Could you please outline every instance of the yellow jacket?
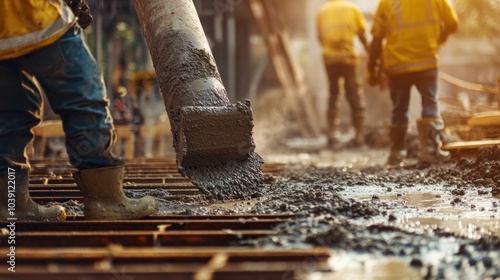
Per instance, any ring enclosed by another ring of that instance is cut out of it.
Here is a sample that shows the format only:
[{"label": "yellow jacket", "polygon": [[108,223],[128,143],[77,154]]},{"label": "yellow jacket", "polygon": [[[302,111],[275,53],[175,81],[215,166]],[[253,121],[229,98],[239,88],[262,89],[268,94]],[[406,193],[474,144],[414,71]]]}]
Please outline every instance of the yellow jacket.
[{"label": "yellow jacket", "polygon": [[0,60],[8,59],[18,57],[55,42],[59,38],[71,27],[75,20],[75,18],[69,7],[61,0],[0,0]]},{"label": "yellow jacket", "polygon": [[317,28],[319,39],[323,49],[323,56],[327,62],[334,62],[355,63],[358,56],[354,48],[354,39],[356,35],[366,30],[366,24],[362,14],[357,6],[345,0],[331,0],[321,7],[317,14]]},{"label": "yellow jacket", "polygon": [[457,15],[448,0],[380,0],[379,6],[375,15],[371,33],[374,37],[386,39],[383,54],[383,62],[385,71],[390,74],[398,74],[433,69],[438,67],[438,54],[441,36],[445,33],[456,30],[458,23]]}]

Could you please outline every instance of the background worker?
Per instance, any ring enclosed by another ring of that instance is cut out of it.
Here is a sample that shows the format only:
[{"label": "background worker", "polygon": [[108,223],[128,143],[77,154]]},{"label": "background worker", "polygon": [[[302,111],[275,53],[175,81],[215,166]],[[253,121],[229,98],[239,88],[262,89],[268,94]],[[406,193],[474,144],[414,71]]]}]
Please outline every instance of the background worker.
[{"label": "background worker", "polygon": [[354,146],[358,146],[364,143],[365,109],[365,100],[363,91],[359,84],[357,73],[358,56],[355,50],[354,43],[354,39],[357,35],[365,48],[368,52],[368,43],[365,35],[366,25],[365,21],[360,11],[354,4],[344,0],[329,0],[329,2],[324,4],[317,13],[317,29],[320,43],[323,49],[323,57],[329,83],[330,93],[327,115],[328,125],[328,144],[332,145],[338,142],[337,132],[340,122],[340,101],[341,97],[339,89],[339,79],[344,77],[344,83],[345,93],[351,109],[352,123],[356,131],[355,137],[351,142]]},{"label": "background worker", "polygon": [[[40,91],[42,87],[54,112],[61,116],[66,137],[66,146],[71,164],[79,170],[73,175],[84,197],[86,219],[128,219],[139,218],[156,212],[158,207],[156,199],[149,197],[130,199],[123,194],[122,183],[124,168],[124,160],[113,155],[112,150],[116,138],[109,110],[109,105],[100,69],[84,44],[82,28],[77,24],[71,9],[63,1],[45,0],[20,1],[16,0],[2,0],[0,4],[0,110],[0,220],[4,221],[9,217],[15,217],[19,220],[64,220],[66,211],[60,206],[43,207],[37,204],[30,198],[28,190],[29,180],[28,174],[30,169],[26,148],[33,140],[32,128],[40,122],[42,101]],[[12,216],[7,209],[8,186],[15,185],[15,210]]]},{"label": "background worker", "polygon": [[[441,150],[440,134],[444,126],[438,107],[437,90],[438,66],[438,51],[449,35],[457,30],[458,22],[457,16],[450,3],[446,0],[381,0],[374,18],[372,31],[373,39],[371,45],[368,69],[369,82],[373,85],[377,84],[377,75],[376,70],[381,68],[388,74],[392,108],[392,113],[390,133],[391,149],[387,164],[392,165],[403,165],[406,154],[406,137],[409,121],[408,113],[411,87],[415,85],[422,98],[422,107],[421,118],[417,122],[420,144],[419,162],[424,163],[435,163],[449,160],[449,152]],[[381,58],[382,46],[384,38],[385,42]],[[384,65],[379,65],[382,59]]]}]

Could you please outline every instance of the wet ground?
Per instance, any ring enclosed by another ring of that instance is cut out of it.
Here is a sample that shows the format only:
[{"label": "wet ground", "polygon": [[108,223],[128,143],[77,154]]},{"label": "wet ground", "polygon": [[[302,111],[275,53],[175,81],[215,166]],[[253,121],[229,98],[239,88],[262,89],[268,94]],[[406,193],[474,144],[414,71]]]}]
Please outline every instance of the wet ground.
[{"label": "wet ground", "polygon": [[248,245],[263,247],[288,247],[325,246],[331,248],[334,256],[331,260],[332,273],[308,274],[311,263],[299,268],[312,279],[500,279],[500,148],[483,149],[473,158],[436,166],[405,168],[386,170],[383,165],[388,154],[385,149],[365,149],[347,149],[332,151],[305,149],[266,155],[267,162],[282,162],[288,165],[279,176],[267,176],[260,196],[248,201],[238,201],[219,203],[204,196],[199,200],[162,204],[164,210],[185,214],[276,213],[294,213],[296,217],[278,227],[278,235],[256,240],[244,241]]},{"label": "wet ground", "polygon": [[[303,271],[307,279],[500,279],[500,148],[496,147],[480,150],[475,157],[445,164],[424,167],[420,166],[387,170],[383,167],[388,154],[387,149],[374,149],[370,148],[327,150],[320,144],[308,147],[294,143],[285,150],[263,153],[266,162],[285,163],[283,171],[277,175],[267,175],[259,192],[249,200],[220,202],[206,195],[188,196],[182,201],[166,201],[161,198],[167,194],[158,191],[148,192],[160,200],[162,214],[202,215],[247,213],[270,214],[290,213],[296,216],[277,228],[277,235],[255,240],[242,241],[243,245],[273,248],[277,247],[300,248],[315,246],[326,246],[332,249],[330,264],[333,271],[328,273],[310,273],[316,260],[309,260],[296,269]],[[82,210],[77,207],[73,207],[78,212]]]}]

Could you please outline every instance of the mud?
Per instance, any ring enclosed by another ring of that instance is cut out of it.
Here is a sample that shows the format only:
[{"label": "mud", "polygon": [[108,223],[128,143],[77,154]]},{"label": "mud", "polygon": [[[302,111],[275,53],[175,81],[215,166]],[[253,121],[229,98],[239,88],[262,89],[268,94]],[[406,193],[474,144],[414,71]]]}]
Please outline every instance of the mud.
[{"label": "mud", "polygon": [[257,153],[252,152],[247,160],[241,161],[231,161],[224,164],[220,164],[212,166],[196,167],[188,167],[185,171],[188,176],[195,185],[204,193],[209,194],[222,201],[233,199],[245,199],[260,196],[261,183],[263,179],[261,168],[263,160]]},{"label": "mud", "polygon": [[[361,208],[361,212],[355,216],[364,216],[360,219],[354,218],[350,211],[339,215],[325,214],[316,214],[298,217],[278,228],[280,235],[251,242],[254,246],[287,247],[308,244],[331,247],[337,254],[344,252],[363,254],[370,254],[372,260],[384,257],[396,257],[406,261],[408,265],[422,270],[421,277],[432,279],[459,279],[455,275],[466,273],[475,275],[475,278],[462,278],[466,279],[476,279],[486,275],[498,275],[499,244],[498,237],[491,236],[486,234],[479,239],[471,239],[449,232],[442,228],[436,228],[428,226],[422,226],[416,223],[406,224],[398,222],[398,214],[388,214],[388,208],[395,212],[399,212],[396,207],[387,207],[374,201],[367,207],[377,209],[372,211]],[[380,213],[371,217],[366,216],[371,213]],[[352,212],[357,213],[356,208]]]},{"label": "mud", "polygon": [[[479,151],[475,158],[457,163],[418,169],[385,170],[373,160],[371,166],[356,168],[336,167],[297,166],[281,176],[270,186],[269,200],[256,205],[250,212],[262,213],[293,212],[299,216],[278,227],[279,235],[249,242],[254,246],[286,247],[310,244],[330,247],[336,252],[347,252],[372,255],[372,260],[378,256],[397,257],[418,272],[419,277],[427,279],[479,279],[500,277],[500,237],[499,198],[496,191],[500,182],[498,178],[499,149],[494,147]],[[442,219],[454,224],[463,225],[452,228],[440,226]],[[419,196],[410,203],[404,198],[412,195]],[[427,197],[422,195],[429,192]]]},{"label": "mud", "polygon": [[[350,279],[358,275],[359,280],[381,275],[379,279],[482,279],[495,279],[500,277],[500,196],[496,191],[499,185],[497,169],[500,163],[499,147],[481,149],[473,159],[463,159],[458,162],[426,167],[387,170],[383,168],[388,151],[368,149],[280,155],[267,155],[270,161],[280,160],[288,163],[286,169],[278,174],[265,176],[263,186],[246,200],[229,200],[223,204],[211,195],[184,196],[180,201],[165,201],[170,194],[163,190],[126,191],[127,195],[137,197],[151,194],[160,200],[160,214],[203,215],[236,214],[295,214],[276,228],[277,234],[264,238],[240,241],[237,245],[254,246],[261,248],[305,248],[313,246],[325,246],[331,249],[333,256],[331,266],[335,271],[330,274],[324,274],[322,279]],[[82,206],[69,201],[65,206],[78,214]],[[307,273],[307,263],[303,270]]]},{"label": "mud", "polygon": [[[169,2],[158,1],[135,1],[135,5],[150,51],[164,100],[166,110],[170,120],[173,138],[173,145],[176,151],[178,169],[183,175],[188,177],[204,192],[209,193],[218,199],[242,198],[252,194],[258,187],[262,179],[262,173],[259,168],[262,161],[259,155],[252,151],[247,160],[236,160],[224,163],[216,163],[206,167],[198,167],[189,166],[183,163],[184,154],[189,153],[182,144],[182,109],[186,107],[197,107],[228,106],[230,103],[208,43],[193,3],[186,0]],[[225,137],[229,134],[224,131],[215,131],[213,137],[218,138],[223,142]],[[226,122],[225,118],[221,118],[217,121]],[[249,144],[254,141],[245,141]]]},{"label": "mud", "polygon": [[62,202],[52,202],[46,205],[50,206],[55,205],[60,205],[64,207],[66,211],[66,215],[83,215],[84,209],[84,204],[74,200],[68,200],[70,201]]},{"label": "mud", "polygon": [[[161,209],[185,215],[242,214],[272,214],[287,213],[296,215],[277,227],[277,234],[265,238],[241,241],[239,244],[268,248],[301,248],[313,246],[330,247],[337,263],[332,263],[332,267],[337,270],[324,279],[340,279],[339,275],[359,275],[372,278],[372,273],[385,276],[379,279],[399,279],[397,275],[413,279],[495,279],[500,277],[500,197],[496,192],[500,182],[498,181],[499,147],[479,150],[476,157],[453,163],[425,167],[387,170],[383,168],[388,152],[368,149],[325,153],[296,154],[270,158],[276,159],[295,158],[299,164],[290,163],[285,171],[276,176],[266,175],[264,187],[259,190],[260,196],[246,201],[235,201],[217,205],[207,196],[200,196],[198,201],[164,203]],[[392,271],[388,263],[400,269]],[[365,270],[368,263],[372,265],[369,272]],[[352,265],[338,266],[340,262]],[[354,264],[358,264],[358,268],[352,271]]]}]

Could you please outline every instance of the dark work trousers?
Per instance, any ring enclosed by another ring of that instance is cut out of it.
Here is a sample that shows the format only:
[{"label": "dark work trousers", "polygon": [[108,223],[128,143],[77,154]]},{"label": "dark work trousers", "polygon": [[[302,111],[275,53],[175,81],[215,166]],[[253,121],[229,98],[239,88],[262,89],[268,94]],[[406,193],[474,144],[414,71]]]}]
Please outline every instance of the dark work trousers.
[{"label": "dark work trousers", "polygon": [[409,123],[409,108],[411,88],[414,84],[421,95],[422,103],[422,107],[421,118],[433,118],[439,121],[442,121],[438,106],[437,89],[437,69],[428,70],[394,75],[389,75],[390,85],[390,93],[392,101],[392,125],[404,125]]},{"label": "dark work trousers", "polygon": [[329,104],[328,111],[338,111],[340,108],[340,103],[341,95],[339,89],[339,82],[340,78],[344,77],[344,82],[345,94],[351,108],[352,115],[359,113],[364,113],[366,105],[363,91],[360,88],[359,81],[357,75],[357,68],[356,64],[342,63],[328,63],[325,65],[329,83],[329,90],[330,94],[329,99]]}]

